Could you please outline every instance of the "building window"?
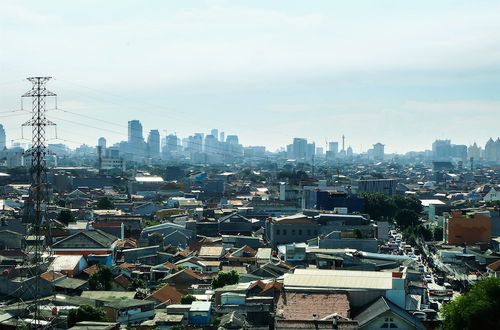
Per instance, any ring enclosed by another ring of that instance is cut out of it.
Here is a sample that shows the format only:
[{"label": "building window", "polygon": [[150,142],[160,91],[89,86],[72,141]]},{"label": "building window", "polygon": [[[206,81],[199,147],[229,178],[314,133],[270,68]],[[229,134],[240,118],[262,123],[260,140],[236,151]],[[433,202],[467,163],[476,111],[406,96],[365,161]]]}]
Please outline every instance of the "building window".
[{"label": "building window", "polygon": [[285,229],[283,229],[283,235],[287,235],[287,230]]},{"label": "building window", "polygon": [[291,235],[295,235],[295,229],[292,229],[291,234]]},{"label": "building window", "polygon": [[309,228],[307,231],[307,235],[310,236],[311,235],[311,231]]},{"label": "building window", "polygon": [[302,229],[299,229],[298,232],[299,235],[302,235]]},{"label": "building window", "polygon": [[391,328],[391,329],[398,328],[396,324],[392,318],[385,318],[384,322],[381,327],[382,328],[386,329]]},{"label": "building window", "polygon": [[276,231],[276,235],[280,235],[280,231],[278,228]]}]

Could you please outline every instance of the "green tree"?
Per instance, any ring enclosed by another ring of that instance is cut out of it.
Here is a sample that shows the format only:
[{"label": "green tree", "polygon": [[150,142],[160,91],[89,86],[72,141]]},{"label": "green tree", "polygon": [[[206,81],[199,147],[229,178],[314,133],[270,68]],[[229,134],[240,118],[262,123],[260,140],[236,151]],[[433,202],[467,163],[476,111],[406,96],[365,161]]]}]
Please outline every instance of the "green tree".
[{"label": "green tree", "polygon": [[66,207],[66,201],[63,199],[59,199],[54,203],[58,206],[62,207]]},{"label": "green tree", "polygon": [[223,287],[224,286],[228,285],[237,284],[239,281],[239,273],[235,270],[231,270],[226,272],[224,271],[220,271],[212,280],[212,286],[214,289]]},{"label": "green tree", "polygon": [[191,304],[192,302],[197,300],[194,296],[190,294],[187,294],[181,297],[181,304]]},{"label": "green tree", "polygon": [[433,240],[436,241],[442,241],[443,239],[443,228],[441,227],[435,227],[433,230]]},{"label": "green tree", "polygon": [[380,220],[384,218],[389,219],[393,218],[397,209],[397,207],[392,198],[390,198],[381,193],[368,193],[363,195],[365,200],[365,211],[369,214],[372,219],[376,220]]},{"label": "green tree", "polygon": [[98,264],[98,271],[89,277],[89,286],[91,290],[101,291],[110,290],[112,286],[113,276],[111,268],[103,265]]},{"label": "green tree", "polygon": [[356,228],[356,229],[353,230],[353,233],[355,238],[359,239],[363,238],[363,233],[360,231],[362,230],[360,230]]},{"label": "green tree", "polygon": [[96,204],[96,209],[102,209],[100,210],[110,209],[114,209],[114,205],[112,201],[107,197],[102,197],[100,198],[99,198]]},{"label": "green tree", "polygon": [[134,278],[131,283],[128,289],[130,291],[134,291],[138,289],[146,289],[147,287],[146,282],[145,284],[144,280],[138,278]]},{"label": "green tree", "polygon": [[57,217],[57,220],[63,223],[68,224],[68,223],[73,221],[74,219],[72,212],[68,209],[64,209],[60,211]]},{"label": "green tree", "polygon": [[105,312],[102,308],[96,308],[90,305],[82,305],[77,309],[73,309],[69,311],[68,318],[68,326],[71,327],[78,322],[83,321],[105,321],[107,320]]},{"label": "green tree", "polygon": [[420,200],[412,196],[407,197],[399,196],[392,197],[394,203],[399,210],[406,209],[411,210],[417,213],[418,214],[422,212],[423,208],[422,204]]},{"label": "green tree", "polygon": [[500,319],[498,316],[500,309],[500,278],[486,277],[478,281],[471,289],[468,293],[458,296],[449,303],[443,305],[440,311],[443,318],[442,326],[444,330],[465,329],[500,329]]},{"label": "green tree", "polygon": [[419,219],[418,215],[415,211],[406,209],[404,209],[397,211],[397,212],[394,219],[399,227],[403,229],[403,230],[411,226],[415,226],[419,223]]}]

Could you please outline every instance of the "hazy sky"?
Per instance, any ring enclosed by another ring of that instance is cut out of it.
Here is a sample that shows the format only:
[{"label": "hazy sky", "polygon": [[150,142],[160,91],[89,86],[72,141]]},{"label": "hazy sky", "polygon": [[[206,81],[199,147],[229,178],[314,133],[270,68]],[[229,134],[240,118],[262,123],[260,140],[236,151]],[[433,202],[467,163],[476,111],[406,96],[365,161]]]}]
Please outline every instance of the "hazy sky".
[{"label": "hazy sky", "polygon": [[[47,86],[58,95],[59,112],[49,111],[49,118],[58,124],[58,141],[72,145],[84,142],[95,146],[98,136],[104,136],[112,143],[126,138],[127,120],[140,119],[145,130],[159,129],[161,134],[175,132],[182,137],[216,128],[230,134],[238,134],[243,145],[265,145],[272,150],[289,143],[293,137],[305,137],[324,147],[325,140],[338,141],[343,133],[355,152],[369,148],[375,142],[385,143],[387,152],[400,152],[429,149],[435,138],[449,138],[456,144],[485,143],[490,136],[500,136],[500,1],[332,1],[255,1],[190,1],[186,0],[170,1],[5,1],[0,4],[0,121],[6,129],[8,140],[21,138],[20,124],[28,118],[29,113],[5,111],[20,109],[20,95],[32,87],[24,78],[36,75],[55,77]],[[25,110],[30,106],[26,99]]]}]

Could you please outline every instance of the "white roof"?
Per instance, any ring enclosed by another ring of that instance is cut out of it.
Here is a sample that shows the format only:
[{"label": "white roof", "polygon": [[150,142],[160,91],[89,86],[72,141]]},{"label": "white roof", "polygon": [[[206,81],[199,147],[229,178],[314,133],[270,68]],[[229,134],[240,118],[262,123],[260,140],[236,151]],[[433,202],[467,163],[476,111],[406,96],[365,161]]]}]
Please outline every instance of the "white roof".
[{"label": "white roof", "polygon": [[55,257],[55,258],[51,265],[50,264],[49,270],[56,271],[69,270],[73,270],[78,264],[83,257],[84,256],[78,255],[59,255]]},{"label": "white roof", "polygon": [[158,176],[138,176],[140,177],[135,177],[135,180],[138,182],[164,182],[163,178]]},{"label": "white roof", "polygon": [[332,270],[312,269],[296,269],[293,274],[284,274],[284,287],[326,288],[361,289],[369,289],[388,290],[392,289],[392,281],[393,283],[392,273],[388,272],[362,271]]},{"label": "white roof", "polygon": [[192,302],[190,310],[191,312],[196,311],[203,311],[207,312],[210,310],[211,306],[211,302],[199,301],[195,301],[193,302]]},{"label": "white roof", "polygon": [[421,199],[422,206],[427,207],[430,205],[445,205],[445,203],[440,200],[436,199]]}]

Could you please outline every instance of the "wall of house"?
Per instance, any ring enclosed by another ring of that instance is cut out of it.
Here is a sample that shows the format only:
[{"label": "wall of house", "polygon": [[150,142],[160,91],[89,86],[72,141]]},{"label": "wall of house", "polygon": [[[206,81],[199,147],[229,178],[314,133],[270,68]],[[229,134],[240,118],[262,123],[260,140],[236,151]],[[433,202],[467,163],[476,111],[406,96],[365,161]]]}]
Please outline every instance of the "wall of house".
[{"label": "wall of house", "polygon": [[489,242],[491,237],[491,218],[479,215],[477,215],[473,218],[467,218],[461,215],[454,214],[451,218],[448,219],[447,228],[447,243],[453,245],[460,245],[465,243],[472,244],[479,242]]},{"label": "wall of house", "polygon": [[[416,325],[410,324],[401,318],[397,315],[393,313],[388,311],[375,318],[373,321],[366,324],[359,328],[365,330],[377,329],[375,330],[382,329],[388,329],[392,328],[403,329],[421,329]],[[390,327],[390,323],[394,324],[394,326]]]}]

